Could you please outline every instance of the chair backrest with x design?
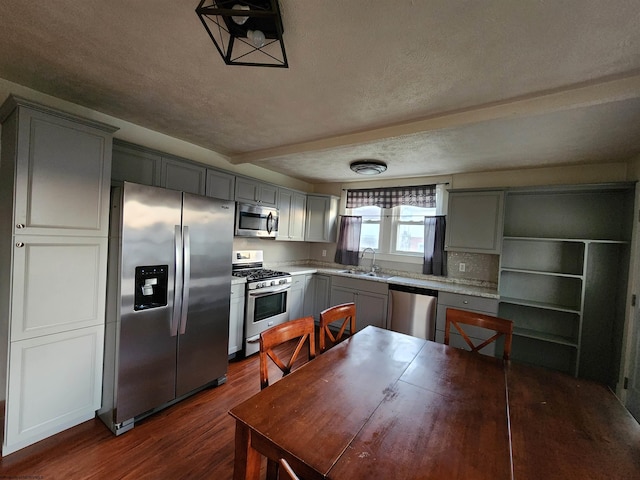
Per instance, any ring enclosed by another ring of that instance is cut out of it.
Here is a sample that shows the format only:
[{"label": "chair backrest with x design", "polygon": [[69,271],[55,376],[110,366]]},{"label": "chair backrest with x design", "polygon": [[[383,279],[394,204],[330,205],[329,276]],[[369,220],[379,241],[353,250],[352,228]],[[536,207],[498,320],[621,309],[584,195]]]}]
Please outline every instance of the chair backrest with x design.
[{"label": "chair backrest with x design", "polygon": [[[261,389],[265,388],[269,385],[268,370],[269,359],[278,366],[284,376],[289,374],[305,343],[309,341],[309,360],[315,358],[315,326],[313,317],[309,316],[284,323],[273,327],[265,331],[260,334],[260,379]],[[299,340],[290,358],[285,362],[274,350],[274,348],[284,343],[297,338]]]},{"label": "chair backrest with x design", "polygon": [[[323,353],[327,348],[326,341],[326,337],[334,344],[338,343],[342,338],[345,333],[348,324],[352,336],[356,331],[356,310],[355,303],[351,302],[330,307],[324,310],[320,314],[320,320],[319,345],[320,353]],[[328,325],[341,321],[338,332],[334,335]]]},{"label": "chair backrest with x design", "polygon": [[[452,324],[470,347],[472,352],[477,352],[504,335],[503,360],[509,360],[511,352],[512,337],[513,331],[513,322],[509,320],[489,315],[452,308],[447,308],[446,313],[445,331],[444,344],[449,345],[450,337],[450,331]],[[476,345],[469,337],[462,327],[463,324],[479,327],[486,329],[497,332],[489,338]]]}]

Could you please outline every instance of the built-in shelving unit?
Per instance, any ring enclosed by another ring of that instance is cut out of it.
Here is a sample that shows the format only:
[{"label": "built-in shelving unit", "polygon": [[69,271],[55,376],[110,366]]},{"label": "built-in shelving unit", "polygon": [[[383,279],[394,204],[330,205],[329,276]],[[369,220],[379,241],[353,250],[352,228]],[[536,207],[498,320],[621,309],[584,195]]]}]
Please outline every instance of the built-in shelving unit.
[{"label": "built-in shelving unit", "polygon": [[500,301],[498,315],[514,321],[513,359],[518,360],[613,384],[617,378],[623,325],[634,192],[634,184],[616,184],[509,191],[506,196],[499,284]]}]

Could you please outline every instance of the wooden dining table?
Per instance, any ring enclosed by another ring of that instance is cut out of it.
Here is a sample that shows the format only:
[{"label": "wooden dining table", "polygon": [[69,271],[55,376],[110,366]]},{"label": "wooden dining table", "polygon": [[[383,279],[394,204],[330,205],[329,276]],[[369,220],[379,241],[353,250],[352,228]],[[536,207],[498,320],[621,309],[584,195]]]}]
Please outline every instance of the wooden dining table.
[{"label": "wooden dining table", "polygon": [[275,460],[286,459],[300,477],[308,480],[319,479],[417,479],[625,479],[640,478],[640,426],[605,386],[544,369],[520,365],[394,332],[369,326],[229,411],[236,421],[234,480],[258,480],[263,456]]}]

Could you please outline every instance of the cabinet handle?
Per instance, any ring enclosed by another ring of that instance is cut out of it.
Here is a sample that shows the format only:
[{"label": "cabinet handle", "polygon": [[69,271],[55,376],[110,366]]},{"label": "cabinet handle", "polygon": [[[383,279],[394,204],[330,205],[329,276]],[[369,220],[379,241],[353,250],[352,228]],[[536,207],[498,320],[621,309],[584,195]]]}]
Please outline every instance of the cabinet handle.
[{"label": "cabinet handle", "polygon": [[26,225],[20,223],[16,224],[16,228],[18,229],[22,229],[26,227],[24,226]]},{"label": "cabinet handle", "polygon": [[16,245],[16,247],[20,248],[24,247],[25,244],[22,242],[18,242],[14,245]]},{"label": "cabinet handle", "polygon": [[468,300],[463,300],[464,305],[465,304],[468,304],[469,303]]}]

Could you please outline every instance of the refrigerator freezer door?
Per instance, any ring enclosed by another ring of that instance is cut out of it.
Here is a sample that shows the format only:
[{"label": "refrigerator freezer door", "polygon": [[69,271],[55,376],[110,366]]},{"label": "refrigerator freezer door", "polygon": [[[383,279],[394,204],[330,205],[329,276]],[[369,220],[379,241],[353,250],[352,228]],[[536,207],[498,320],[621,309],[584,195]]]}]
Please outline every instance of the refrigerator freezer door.
[{"label": "refrigerator freezer door", "polygon": [[228,329],[230,298],[231,264],[234,221],[234,203],[185,193],[183,199],[183,237],[185,244],[184,271],[190,273],[184,282],[188,287],[188,302],[183,302],[183,320],[178,342],[178,350],[176,394],[179,397],[195,389],[226,375],[228,358]]},{"label": "refrigerator freezer door", "polygon": [[[175,366],[177,337],[171,335],[175,278],[175,227],[181,225],[181,210],[182,196],[181,192],[133,184],[125,183],[123,200],[122,227],[121,304],[121,319],[119,339],[116,424],[130,419],[175,398]],[[167,294],[167,305],[149,309],[134,311],[135,277],[136,267],[145,265],[168,265]]]}]

